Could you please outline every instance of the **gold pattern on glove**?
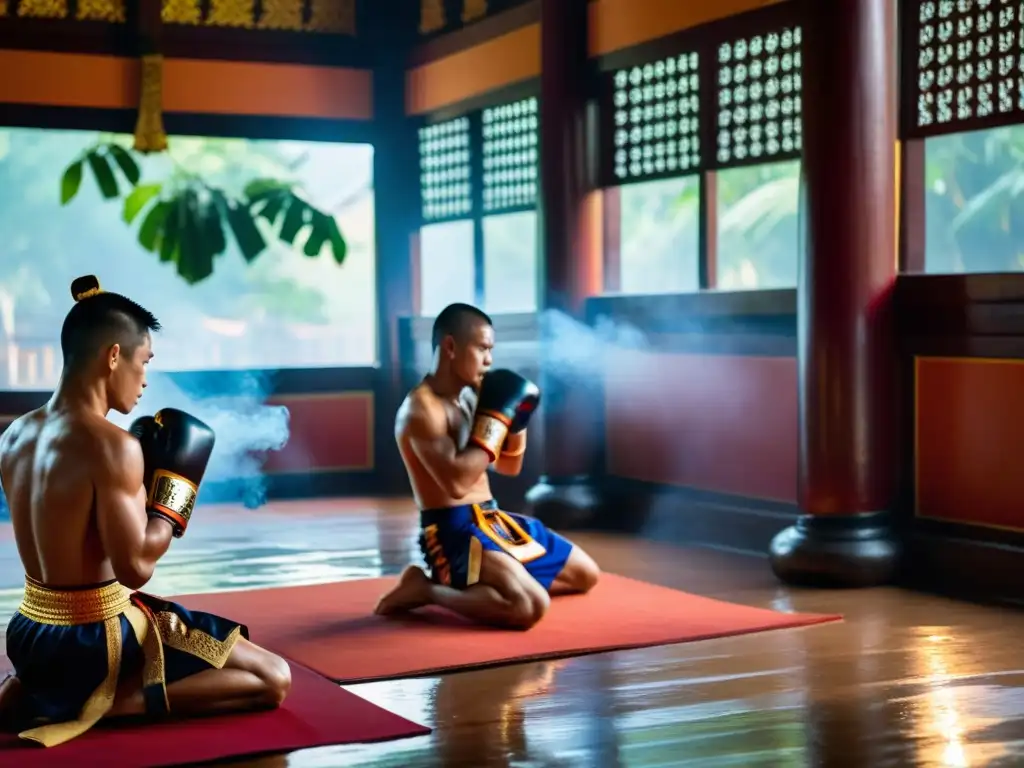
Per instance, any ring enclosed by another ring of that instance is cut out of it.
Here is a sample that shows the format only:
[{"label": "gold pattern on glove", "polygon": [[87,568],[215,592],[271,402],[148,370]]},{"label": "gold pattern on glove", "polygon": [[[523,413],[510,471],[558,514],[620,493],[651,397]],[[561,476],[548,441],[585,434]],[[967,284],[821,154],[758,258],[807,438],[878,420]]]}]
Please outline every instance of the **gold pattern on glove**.
[{"label": "gold pattern on glove", "polygon": [[182,528],[187,526],[194,508],[198,490],[195,485],[180,475],[164,470],[155,470],[153,480],[150,491],[149,506],[158,511],[165,511],[176,517],[180,518]]},{"label": "gold pattern on glove", "polygon": [[470,439],[490,454],[492,463],[501,453],[501,449],[508,434],[509,424],[497,414],[484,412],[477,412]]}]

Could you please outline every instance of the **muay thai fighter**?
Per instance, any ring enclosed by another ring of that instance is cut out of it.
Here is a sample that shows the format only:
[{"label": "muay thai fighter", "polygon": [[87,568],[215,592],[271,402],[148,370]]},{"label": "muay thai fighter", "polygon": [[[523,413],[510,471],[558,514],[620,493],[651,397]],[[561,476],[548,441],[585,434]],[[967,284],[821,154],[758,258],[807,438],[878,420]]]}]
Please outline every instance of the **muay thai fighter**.
[{"label": "muay thai fighter", "polygon": [[49,747],[73,739],[104,718],[120,716],[184,716],[277,707],[291,686],[287,662],[247,641],[244,625],[136,591],[151,579],[157,562],[186,530],[215,439],[212,429],[183,411],[167,409],[136,420],[129,433],[106,420],[111,408],[126,415],[136,406],[146,385],[146,367],[153,356],[151,333],[161,326],[152,314],[124,296],[101,291],[96,277],[86,276],[71,284],[76,303],[66,316],[60,337],[65,367],[50,402],[18,419],[0,437],[0,477],[9,505],[17,547],[26,575],[23,601],[7,627],[7,654],[16,672],[0,686],[0,707],[7,727],[19,730],[21,737]]},{"label": "muay thai fighter", "polygon": [[452,304],[440,313],[433,326],[434,369],[410,392],[397,413],[395,434],[421,515],[420,543],[431,577],[414,564],[405,569],[396,587],[380,599],[375,612],[386,615],[435,603],[480,623],[520,629],[530,628],[546,614],[551,595],[586,592],[596,584],[600,571],[592,559],[579,547],[532,518],[501,511],[491,493],[487,469],[514,476],[521,471],[526,445],[526,427],[541,398],[537,386],[510,370],[490,370],[495,339],[491,319],[479,309],[465,304]]}]

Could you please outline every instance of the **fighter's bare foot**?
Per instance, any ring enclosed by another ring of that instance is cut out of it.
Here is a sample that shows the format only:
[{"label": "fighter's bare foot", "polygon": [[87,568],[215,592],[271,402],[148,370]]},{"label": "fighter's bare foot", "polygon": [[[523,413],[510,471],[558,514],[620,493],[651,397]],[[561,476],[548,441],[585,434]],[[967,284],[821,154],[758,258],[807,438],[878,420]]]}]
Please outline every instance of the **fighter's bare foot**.
[{"label": "fighter's bare foot", "polygon": [[20,680],[12,674],[0,681],[0,730],[8,730],[15,727],[18,713],[23,697],[23,689]]},{"label": "fighter's bare foot", "polygon": [[378,615],[387,615],[400,612],[410,611],[423,606],[429,602],[429,598],[431,583],[428,577],[422,569],[411,564],[403,571],[396,586],[390,591],[381,597],[376,606],[374,612]]}]

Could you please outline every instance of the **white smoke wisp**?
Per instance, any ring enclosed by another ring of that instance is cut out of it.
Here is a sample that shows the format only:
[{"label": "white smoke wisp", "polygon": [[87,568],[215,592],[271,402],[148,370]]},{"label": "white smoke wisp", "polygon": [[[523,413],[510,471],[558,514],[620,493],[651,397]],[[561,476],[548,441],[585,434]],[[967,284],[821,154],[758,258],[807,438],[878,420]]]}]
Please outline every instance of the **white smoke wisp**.
[{"label": "white smoke wisp", "polygon": [[153,372],[148,378],[148,385],[138,406],[127,416],[112,411],[109,420],[126,429],[137,418],[167,408],[176,408],[198,418],[212,428],[217,438],[203,482],[244,481],[246,506],[258,506],[265,501],[265,483],[262,473],[260,453],[279,450],[287,444],[290,434],[290,415],[287,407],[265,404],[270,389],[262,378],[254,374],[222,374],[230,377],[233,385],[227,395],[220,381],[214,395],[204,395],[202,386],[194,386],[188,391],[176,384],[168,374]]},{"label": "white smoke wisp", "polygon": [[574,387],[585,387],[604,378],[607,353],[614,349],[640,350],[649,348],[648,340],[642,331],[627,323],[617,322],[605,316],[600,316],[592,327],[562,312],[555,310],[547,310],[541,313],[539,320],[541,345],[546,364],[546,372],[556,380]]}]

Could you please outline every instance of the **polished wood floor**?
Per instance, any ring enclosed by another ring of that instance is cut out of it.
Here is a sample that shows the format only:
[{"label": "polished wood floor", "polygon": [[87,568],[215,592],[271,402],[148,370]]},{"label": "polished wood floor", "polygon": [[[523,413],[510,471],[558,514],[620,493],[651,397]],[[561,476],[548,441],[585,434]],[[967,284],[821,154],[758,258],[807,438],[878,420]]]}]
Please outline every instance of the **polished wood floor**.
[{"label": "polished wood floor", "polygon": [[[847,621],[823,626],[408,680],[351,686],[350,691],[436,730],[429,736],[381,744],[319,749],[232,763],[262,768],[347,766],[548,766],[664,766],[735,767],[838,766],[877,768],[884,766],[1024,766],[1024,613],[963,603],[891,589],[859,591],[802,591],[779,586],[762,558],[592,534],[575,537],[606,570],[730,601],[785,610],[843,612]],[[416,556],[416,516],[410,502],[348,500],[273,504],[258,511],[211,507],[198,509],[187,537],[176,542],[148,588],[166,594],[320,582],[392,574]],[[0,611],[10,614],[20,598],[22,576],[9,530],[0,526]]]}]

